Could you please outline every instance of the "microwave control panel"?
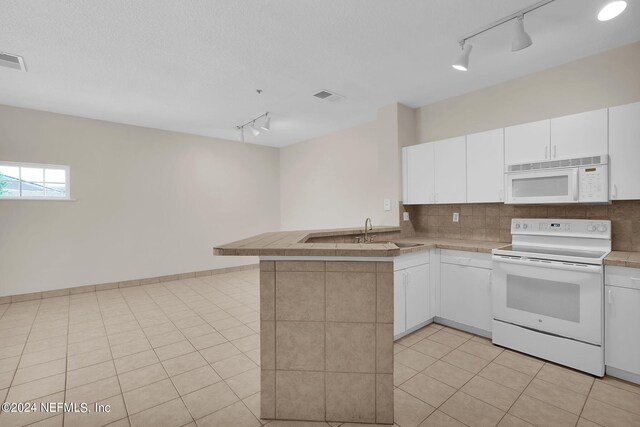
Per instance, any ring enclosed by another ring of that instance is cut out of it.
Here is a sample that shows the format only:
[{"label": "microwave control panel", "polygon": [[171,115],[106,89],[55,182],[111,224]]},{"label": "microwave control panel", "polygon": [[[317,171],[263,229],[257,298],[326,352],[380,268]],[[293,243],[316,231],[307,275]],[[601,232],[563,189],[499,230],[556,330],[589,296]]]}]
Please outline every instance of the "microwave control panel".
[{"label": "microwave control panel", "polygon": [[578,176],[579,194],[579,202],[606,202],[609,200],[608,195],[608,169],[606,165],[594,165],[590,166],[580,167]]}]

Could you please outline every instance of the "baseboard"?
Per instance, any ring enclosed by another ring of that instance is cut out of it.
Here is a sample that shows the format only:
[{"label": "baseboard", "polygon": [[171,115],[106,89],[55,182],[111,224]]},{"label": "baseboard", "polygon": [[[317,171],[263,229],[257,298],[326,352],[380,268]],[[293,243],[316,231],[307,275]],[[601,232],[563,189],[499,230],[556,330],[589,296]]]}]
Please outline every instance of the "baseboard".
[{"label": "baseboard", "polygon": [[464,324],[453,321],[436,316],[434,319],[435,323],[450,327],[480,336],[491,339],[492,335],[491,331],[487,331],[482,329]]},{"label": "baseboard", "polygon": [[629,372],[621,369],[615,368],[609,366],[605,366],[605,373],[610,376],[618,378],[636,384],[640,384],[640,374]]},{"label": "baseboard", "polygon": [[192,272],[138,279],[116,282],[80,286],[47,291],[5,296],[0,296],[0,305],[4,304],[65,296],[97,291],[131,287],[154,284],[190,278],[203,277],[239,271],[255,269],[259,268],[259,264],[252,264]]}]

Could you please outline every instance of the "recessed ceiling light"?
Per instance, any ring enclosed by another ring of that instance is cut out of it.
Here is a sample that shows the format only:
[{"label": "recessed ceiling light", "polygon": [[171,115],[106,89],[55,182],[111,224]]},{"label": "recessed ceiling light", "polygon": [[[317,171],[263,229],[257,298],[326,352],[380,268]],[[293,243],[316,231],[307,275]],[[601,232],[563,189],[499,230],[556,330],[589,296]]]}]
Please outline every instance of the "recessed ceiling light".
[{"label": "recessed ceiling light", "polygon": [[607,21],[613,19],[619,15],[625,10],[627,6],[627,2],[622,0],[618,1],[613,1],[608,3],[604,6],[602,8],[598,14],[597,19],[600,21]]}]

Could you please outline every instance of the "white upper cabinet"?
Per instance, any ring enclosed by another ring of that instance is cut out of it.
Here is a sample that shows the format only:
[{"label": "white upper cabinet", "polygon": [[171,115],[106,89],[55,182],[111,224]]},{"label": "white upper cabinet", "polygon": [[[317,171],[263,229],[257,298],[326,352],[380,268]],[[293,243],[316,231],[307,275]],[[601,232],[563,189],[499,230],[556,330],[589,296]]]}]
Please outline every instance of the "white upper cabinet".
[{"label": "white upper cabinet", "polygon": [[551,159],[568,159],[602,155],[607,154],[608,144],[608,109],[602,109],[551,119],[550,124],[551,145],[549,150]]},{"label": "white upper cabinet", "polygon": [[435,189],[434,182],[434,148],[432,143],[426,143],[403,148],[403,202],[406,204],[426,204],[434,202]]},{"label": "white upper cabinet", "polygon": [[640,169],[639,165],[640,155],[640,103],[636,103],[609,108],[609,131],[610,191],[611,199],[640,199]]},{"label": "white upper cabinet", "polygon": [[540,121],[508,127],[504,129],[505,156],[505,161],[506,165],[533,162],[549,159],[550,135],[550,120],[544,120]]},{"label": "white upper cabinet", "polygon": [[504,129],[498,129],[466,136],[467,162],[467,202],[472,203],[500,202],[504,201]]},{"label": "white upper cabinet", "polygon": [[434,142],[435,166],[435,202],[439,204],[454,203],[466,203],[466,144],[465,137],[463,136]]}]

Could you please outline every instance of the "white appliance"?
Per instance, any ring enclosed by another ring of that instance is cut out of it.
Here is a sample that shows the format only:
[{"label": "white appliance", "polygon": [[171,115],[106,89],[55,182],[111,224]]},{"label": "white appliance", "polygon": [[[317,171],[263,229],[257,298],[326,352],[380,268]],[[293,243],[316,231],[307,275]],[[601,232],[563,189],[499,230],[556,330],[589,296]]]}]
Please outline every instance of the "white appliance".
[{"label": "white appliance", "polygon": [[492,339],[494,343],[596,375],[604,376],[603,319],[604,271],[603,260],[611,250],[611,225],[609,220],[530,219],[513,219],[511,224],[512,244],[493,250],[492,305],[493,316],[492,329]]},{"label": "white appliance", "polygon": [[598,203],[608,202],[609,175],[608,168],[608,155],[572,159],[543,161],[534,163],[507,165],[505,169],[505,178],[506,198],[505,203],[510,204],[551,203]]}]

